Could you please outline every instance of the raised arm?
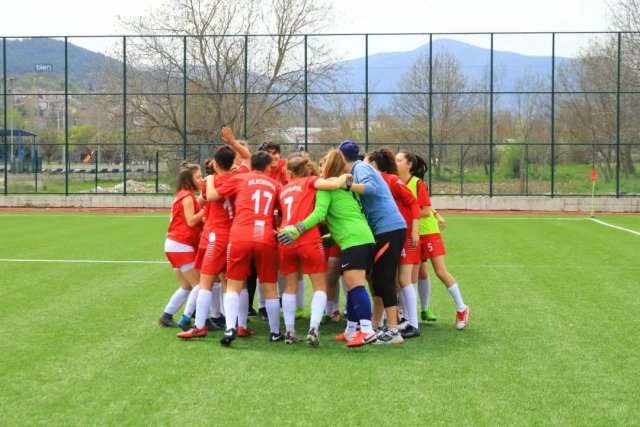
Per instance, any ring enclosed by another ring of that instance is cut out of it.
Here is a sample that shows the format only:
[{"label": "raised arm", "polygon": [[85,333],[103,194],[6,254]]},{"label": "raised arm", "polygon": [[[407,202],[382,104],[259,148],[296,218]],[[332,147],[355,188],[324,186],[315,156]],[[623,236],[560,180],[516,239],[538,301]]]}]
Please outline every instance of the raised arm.
[{"label": "raised arm", "polygon": [[249,161],[251,156],[250,151],[244,146],[235,140],[232,130],[228,127],[223,127],[222,130],[222,137],[221,135],[222,142],[231,147],[243,161]]}]

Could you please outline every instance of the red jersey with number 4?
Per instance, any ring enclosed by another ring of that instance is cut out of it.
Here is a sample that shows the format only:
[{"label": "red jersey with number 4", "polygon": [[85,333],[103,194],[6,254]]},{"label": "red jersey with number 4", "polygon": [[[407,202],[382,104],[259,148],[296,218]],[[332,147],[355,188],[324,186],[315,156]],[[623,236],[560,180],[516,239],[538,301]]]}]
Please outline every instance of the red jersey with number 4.
[{"label": "red jersey with number 4", "polygon": [[417,200],[411,191],[402,180],[399,176],[383,172],[382,171],[381,175],[387,184],[395,201],[402,216],[407,224],[407,235],[408,237],[412,230],[412,220],[420,218],[420,206]]},{"label": "red jersey with number 4", "polygon": [[[207,234],[210,232],[219,233],[229,233],[232,226],[232,222],[234,217],[234,205],[232,199],[228,197],[225,197],[221,199],[213,202],[207,202],[206,206],[208,210],[204,226],[204,233]],[[217,175],[213,176],[213,185],[215,189],[224,185],[223,184],[235,175],[230,173],[223,175]],[[206,194],[206,188],[203,194]]]},{"label": "red jersey with number 4", "polygon": [[195,248],[198,246],[199,236],[202,229],[202,224],[199,223],[190,228],[187,222],[183,206],[183,200],[188,197],[192,197],[194,209],[194,214],[199,212],[200,208],[194,193],[188,190],[180,190],[177,194],[173,202],[169,227],[167,234],[168,239],[191,246]]},{"label": "red jersey with number 4", "polygon": [[235,217],[231,228],[230,241],[237,242],[248,241],[275,245],[276,241],[273,222],[274,218],[274,210],[278,208],[278,199],[281,187],[278,183],[263,173],[257,172],[249,172],[251,173],[234,174],[221,185],[216,185],[216,189],[219,194],[226,198],[235,196]]},{"label": "red jersey with number 4", "polygon": [[[295,178],[284,186],[280,194],[280,205],[283,217],[282,221],[281,228],[288,226],[295,226],[296,223],[305,219],[312,213],[315,207],[315,197],[317,190],[314,185],[319,177],[311,176],[312,177]],[[314,227],[302,234],[300,238],[295,241],[294,246],[302,245],[320,240],[321,236],[318,227]]]}]

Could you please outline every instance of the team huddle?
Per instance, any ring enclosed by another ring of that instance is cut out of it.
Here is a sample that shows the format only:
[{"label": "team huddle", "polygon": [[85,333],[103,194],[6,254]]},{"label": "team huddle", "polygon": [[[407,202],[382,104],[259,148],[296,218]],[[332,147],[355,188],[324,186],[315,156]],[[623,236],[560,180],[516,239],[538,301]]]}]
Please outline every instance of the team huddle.
[{"label": "team huddle", "polygon": [[[430,259],[436,275],[446,286],[456,305],[456,328],[460,330],[467,326],[469,314],[456,281],[446,268],[444,244],[440,232],[446,223],[432,206],[424,178],[426,163],[418,155],[404,150],[396,154],[387,147],[362,156],[356,143],[345,141],[337,149],[331,150],[316,165],[305,153],[297,152],[282,160],[278,143],[266,142],[252,155],[243,142],[235,140],[230,128],[223,128],[223,143],[205,163],[206,176],[203,180],[199,166],[185,163],[179,173],[165,250],[180,286],[171,297],[159,321],[160,325],[184,329],[177,336],[183,339],[205,337],[210,330],[225,329],[219,342],[228,347],[236,338],[256,335],[248,326],[256,283],[260,302],[260,312],[270,325],[269,341],[292,344],[299,341],[295,328],[296,314],[304,303],[304,275],[308,275],[313,291],[307,342],[314,347],[320,344],[319,328],[323,321],[340,321],[340,277],[346,301],[346,329],[335,338],[352,348],[370,344],[401,344],[407,339],[420,336],[419,317],[424,321],[435,321],[436,317],[429,305],[430,283],[426,263]],[[172,316],[184,305],[184,311],[177,324]],[[286,324],[284,334],[280,328],[280,311]]]}]

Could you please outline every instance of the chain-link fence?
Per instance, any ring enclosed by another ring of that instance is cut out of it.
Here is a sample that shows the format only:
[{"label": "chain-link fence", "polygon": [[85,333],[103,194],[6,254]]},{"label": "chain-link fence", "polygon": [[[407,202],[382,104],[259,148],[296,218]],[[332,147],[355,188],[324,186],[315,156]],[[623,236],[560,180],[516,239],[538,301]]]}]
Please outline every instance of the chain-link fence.
[{"label": "chain-link fence", "polygon": [[42,193],[65,194],[96,193],[172,193],[178,166],[183,159],[202,164],[219,142],[220,127],[229,126],[254,149],[267,138],[281,143],[284,155],[291,150],[307,150],[316,158],[345,139],[355,140],[366,152],[382,146],[413,151],[426,159],[430,167],[426,179],[432,193],[455,195],[531,195],[566,196],[591,194],[590,171],[597,170],[596,194],[619,197],[640,195],[640,62],[640,33],[545,33],[294,35],[286,50],[281,49],[276,35],[74,37],[18,39],[2,38],[2,56],[0,177],[3,194]]}]

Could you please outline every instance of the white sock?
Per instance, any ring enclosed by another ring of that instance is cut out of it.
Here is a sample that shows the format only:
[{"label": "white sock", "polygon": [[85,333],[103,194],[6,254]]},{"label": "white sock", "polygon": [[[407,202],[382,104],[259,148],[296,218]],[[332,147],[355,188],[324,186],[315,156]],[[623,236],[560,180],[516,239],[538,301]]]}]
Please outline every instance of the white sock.
[{"label": "white sock", "polygon": [[224,295],[224,304],[226,315],[226,329],[236,328],[236,324],[239,304],[239,293],[231,291],[227,291]]},{"label": "white sock", "polygon": [[238,327],[242,326],[246,328],[247,326],[249,300],[248,289],[242,289],[239,295],[238,316]]},{"label": "white sock", "polygon": [[407,313],[406,313],[404,308],[406,303],[406,302],[404,298],[404,293],[401,289],[401,291],[397,293],[397,301],[398,301],[397,305],[398,315],[400,318],[404,318],[408,319]]},{"label": "white sock", "polygon": [[188,296],[190,292],[189,290],[185,290],[179,287],[173,294],[164,310],[164,312],[171,315],[175,314],[184,303]]},{"label": "white sock", "polygon": [[278,298],[273,299],[265,299],[265,307],[267,312],[269,323],[271,333],[279,333],[280,320],[279,316],[280,312],[280,303]]},{"label": "white sock", "polygon": [[296,294],[284,293],[282,296],[282,310],[285,324],[287,332],[295,332],[295,321],[296,299]]},{"label": "white sock", "polygon": [[305,284],[304,280],[299,280],[298,283],[296,293],[296,308],[299,309],[304,309],[305,305]]},{"label": "white sock", "polygon": [[356,332],[357,322],[353,321],[347,321],[347,324],[345,332],[347,336],[353,336]]},{"label": "white sock", "polygon": [[224,304],[224,300],[225,294],[221,286],[220,291],[220,300],[221,314],[224,316],[226,316],[226,312]]},{"label": "white sock", "polygon": [[425,279],[420,279],[418,282],[418,293],[420,297],[421,305],[421,310],[423,310],[429,306],[431,283],[430,276]]},{"label": "white sock", "polygon": [[333,312],[333,301],[331,301],[327,300],[325,307],[324,313],[328,315],[329,316],[331,316]]},{"label": "white sock", "polygon": [[256,279],[256,286],[258,294],[259,309],[265,307],[265,299],[264,294],[260,285],[259,279]]},{"label": "white sock", "polygon": [[371,320],[365,319],[360,319],[361,331],[367,333],[373,332]]},{"label": "white sock", "polygon": [[411,285],[404,287],[402,291],[404,298],[405,303],[403,307],[405,316],[409,322],[410,325],[416,328],[419,328],[417,308],[417,297],[414,286],[411,283]]},{"label": "white sock", "polygon": [[457,283],[454,283],[453,285],[447,288],[447,289],[453,298],[457,308],[457,311],[461,311],[465,309],[467,307],[464,303]]},{"label": "white sock", "polygon": [[326,292],[322,291],[315,291],[312,298],[311,305],[311,311],[310,328],[317,328],[319,327],[322,316],[324,309],[327,304],[327,296]]},{"label": "white sock", "polygon": [[196,313],[195,326],[199,329],[204,328],[205,322],[209,315],[209,309],[211,304],[212,296],[212,292],[204,289],[201,289],[198,294],[196,306]]},{"label": "white sock", "polygon": [[221,316],[221,287],[220,283],[214,283],[212,289],[211,294],[211,306],[210,304],[211,317],[217,318]]},{"label": "white sock", "polygon": [[195,311],[196,307],[196,303],[198,294],[200,289],[199,285],[195,287],[194,287],[190,293],[185,307],[183,315],[192,316]]}]

